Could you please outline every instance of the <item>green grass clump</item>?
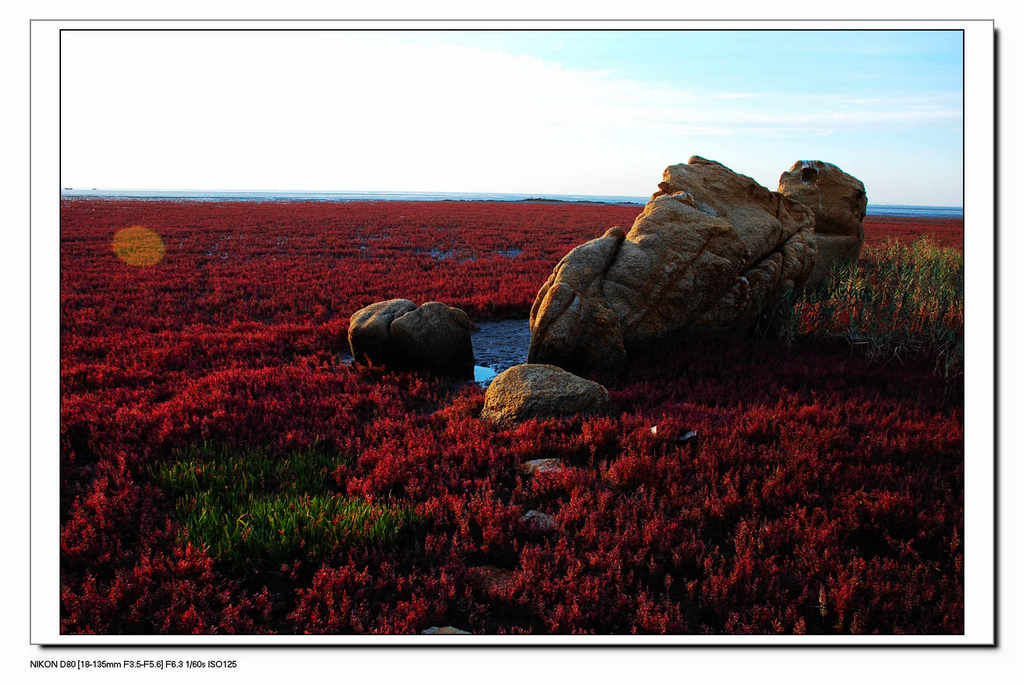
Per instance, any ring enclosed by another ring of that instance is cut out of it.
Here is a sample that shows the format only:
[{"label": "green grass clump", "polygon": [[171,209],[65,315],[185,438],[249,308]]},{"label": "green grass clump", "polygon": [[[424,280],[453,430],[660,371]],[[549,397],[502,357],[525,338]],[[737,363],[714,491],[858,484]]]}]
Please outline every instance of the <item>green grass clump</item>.
[{"label": "green grass clump", "polygon": [[157,482],[176,497],[175,511],[183,526],[184,541],[207,548],[214,558],[241,563],[264,561],[285,562],[299,557],[323,555],[342,543],[389,543],[397,539],[403,529],[416,519],[406,507],[373,503],[345,497],[330,490],[329,474],[342,458],[315,447],[278,456],[262,450],[234,451],[204,446],[177,453],[172,461],[158,465],[152,470]]},{"label": "green grass clump", "polygon": [[796,299],[787,323],[787,336],[791,338],[824,338],[845,340],[870,360],[880,362],[926,360],[934,363],[935,372],[946,378],[962,377],[964,340],[964,263],[962,251],[940,246],[926,238],[920,238],[908,245],[893,241],[879,247],[865,247],[860,263],[837,266],[820,287],[805,291]]}]

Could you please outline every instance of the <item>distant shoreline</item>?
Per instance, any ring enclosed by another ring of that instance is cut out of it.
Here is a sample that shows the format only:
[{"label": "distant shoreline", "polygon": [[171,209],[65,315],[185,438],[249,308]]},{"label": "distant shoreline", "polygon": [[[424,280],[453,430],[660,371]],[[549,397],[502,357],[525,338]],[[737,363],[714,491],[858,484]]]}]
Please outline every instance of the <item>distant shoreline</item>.
[{"label": "distant shoreline", "polygon": [[[644,197],[609,195],[550,195],[503,193],[352,192],[240,192],[160,191],[84,190],[64,188],[61,192],[61,201],[86,201],[105,200],[128,201],[225,202],[489,202],[539,203],[548,204],[595,204],[643,206],[649,199]],[[963,208],[909,205],[869,205],[867,209],[867,216],[963,219]]]}]

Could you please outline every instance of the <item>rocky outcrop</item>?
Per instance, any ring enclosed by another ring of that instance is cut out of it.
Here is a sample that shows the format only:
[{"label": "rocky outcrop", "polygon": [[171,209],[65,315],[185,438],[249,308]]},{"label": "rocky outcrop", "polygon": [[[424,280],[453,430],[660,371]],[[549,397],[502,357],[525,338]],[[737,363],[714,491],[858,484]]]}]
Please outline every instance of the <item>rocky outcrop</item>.
[{"label": "rocky outcrop", "polygon": [[402,369],[421,369],[440,374],[461,377],[473,377],[473,355],[471,337],[472,323],[463,310],[437,302],[429,302],[418,307],[412,302],[403,298],[373,303],[354,313],[350,319],[348,335],[350,349],[355,360]]},{"label": "rocky outcrop", "polygon": [[801,286],[814,266],[813,215],[806,206],[770,190],[714,161],[692,156],[688,163],[667,167],[658,190],[627,232],[615,226],[601,237],[574,248],[561,260],[538,293],[530,313],[531,343],[528,359],[531,363],[550,363],[582,374],[621,366],[630,350],[645,347],[670,336],[688,333],[719,333],[749,327],[766,308],[776,303],[784,291]]},{"label": "rocky outcrop", "polygon": [[487,389],[481,416],[502,426],[507,426],[519,421],[535,418],[550,418],[582,413],[593,413],[605,410],[610,404],[608,392],[602,385],[575,375],[555,366],[540,364],[521,364],[508,369],[495,377]]},{"label": "rocky outcrop", "polygon": [[858,259],[864,240],[863,220],[866,212],[867,196],[862,182],[833,164],[816,160],[810,161],[802,160],[795,163],[780,176],[778,192],[809,207],[815,215],[815,239],[817,255],[814,267],[806,283],[808,287],[813,287],[825,279],[836,264],[854,262]]}]

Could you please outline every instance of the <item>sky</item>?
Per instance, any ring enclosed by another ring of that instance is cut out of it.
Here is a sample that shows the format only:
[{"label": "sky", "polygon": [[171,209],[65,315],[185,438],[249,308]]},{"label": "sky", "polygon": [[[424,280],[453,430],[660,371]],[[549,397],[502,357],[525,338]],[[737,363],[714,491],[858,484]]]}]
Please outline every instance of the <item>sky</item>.
[{"label": "sky", "polygon": [[490,192],[645,196],[654,191],[665,167],[696,155],[714,159],[774,190],[781,172],[802,158],[828,160],[861,179],[873,204],[962,205],[962,40],[960,31],[418,31],[210,32],[64,31],[61,46],[61,186],[75,189]]}]

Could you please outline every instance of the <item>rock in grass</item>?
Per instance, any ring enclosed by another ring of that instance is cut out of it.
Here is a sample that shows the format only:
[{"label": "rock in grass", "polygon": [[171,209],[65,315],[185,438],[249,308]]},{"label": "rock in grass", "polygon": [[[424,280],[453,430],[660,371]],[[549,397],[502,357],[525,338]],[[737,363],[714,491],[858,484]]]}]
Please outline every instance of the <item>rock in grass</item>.
[{"label": "rock in grass", "polygon": [[437,302],[429,302],[418,307],[411,301],[403,298],[373,303],[355,312],[350,318],[348,341],[354,359],[400,369],[424,370],[441,375],[470,378],[473,373],[473,355],[471,338],[472,324],[466,313],[460,309]]},{"label": "rock in grass", "polygon": [[867,196],[862,182],[833,164],[816,160],[801,160],[793,164],[788,171],[783,172],[779,181],[778,192],[784,196],[803,203],[813,211],[815,218],[814,238],[817,250],[814,268],[806,283],[807,287],[813,287],[825,279],[836,264],[857,262],[864,240],[864,231],[862,222],[866,213]]},{"label": "rock in grass", "polygon": [[544,473],[558,473],[565,469],[563,461],[557,458],[530,459],[520,465],[520,470],[523,474],[530,475],[534,475]]},{"label": "rock in grass", "polygon": [[760,316],[780,302],[786,292],[803,284],[814,264],[814,215],[806,206],[766,188],[719,163],[694,156],[687,163],[667,167],[657,191],[630,228],[612,227],[601,237],[579,246],[563,257],[536,296],[530,315],[531,341],[528,358],[531,363],[551,363],[581,374],[621,369],[631,352],[653,348],[664,340],[687,334],[730,333],[750,328]]},{"label": "rock in grass", "polygon": [[427,635],[468,635],[472,632],[465,631],[452,626],[433,626],[423,631],[422,634]]},{"label": "rock in grass", "polygon": [[529,510],[518,520],[526,532],[540,535],[549,534],[557,530],[557,524],[553,516],[536,510]]},{"label": "rock in grass", "polygon": [[[673,439],[678,443],[684,443],[697,438],[699,432],[692,430],[685,430]],[[656,424],[649,429],[650,434],[657,438],[668,438],[665,431],[659,431],[659,428]]]},{"label": "rock in grass", "polygon": [[543,364],[520,364],[504,371],[493,379],[486,392],[481,417],[503,426],[534,418],[552,418],[578,414],[590,414],[606,410],[610,404],[608,392],[602,385],[575,375],[555,366]]}]

